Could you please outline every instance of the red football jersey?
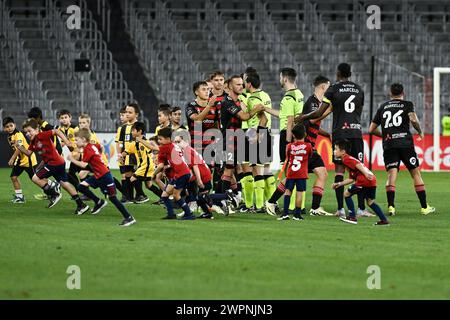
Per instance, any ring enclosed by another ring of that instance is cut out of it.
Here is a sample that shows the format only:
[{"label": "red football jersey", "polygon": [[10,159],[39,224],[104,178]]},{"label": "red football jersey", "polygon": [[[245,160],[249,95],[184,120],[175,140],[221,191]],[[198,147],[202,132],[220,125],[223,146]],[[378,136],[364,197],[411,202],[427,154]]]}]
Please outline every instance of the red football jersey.
[{"label": "red football jersey", "polygon": [[289,162],[286,177],[288,179],[308,179],[308,160],[312,153],[312,147],[310,143],[302,141],[297,141],[288,144],[286,148],[286,158]]},{"label": "red football jersey", "polygon": [[346,155],[342,157],[342,161],[345,166],[349,169],[350,177],[350,178],[355,180],[355,182],[356,186],[363,187],[376,187],[377,183],[375,175],[373,175],[373,179],[369,180],[365,177],[363,173],[359,171],[356,167],[359,163],[360,164],[365,167],[359,160],[349,155]]},{"label": "red football jersey", "polygon": [[48,131],[44,131],[39,133],[30,143],[28,150],[32,151],[36,153],[41,156],[44,163],[53,166],[57,166],[65,164],[65,160],[57,151],[53,142],[53,129]]},{"label": "red football jersey", "polygon": [[89,143],[84,147],[83,154],[83,162],[89,163],[90,166],[94,174],[95,178],[99,179],[110,171],[103,161],[102,158],[101,146],[98,144],[93,144]]},{"label": "red football jersey", "polygon": [[212,177],[211,172],[209,168],[206,164],[202,157],[196,150],[189,146],[188,145],[184,151],[184,157],[190,169],[191,169],[196,165],[198,166],[202,180],[203,183],[206,183],[212,180]]},{"label": "red football jersey", "polygon": [[184,159],[182,150],[177,146],[172,143],[167,144],[159,146],[158,161],[160,163],[169,164],[173,171],[173,176],[175,180],[187,174],[191,174],[189,168]]}]

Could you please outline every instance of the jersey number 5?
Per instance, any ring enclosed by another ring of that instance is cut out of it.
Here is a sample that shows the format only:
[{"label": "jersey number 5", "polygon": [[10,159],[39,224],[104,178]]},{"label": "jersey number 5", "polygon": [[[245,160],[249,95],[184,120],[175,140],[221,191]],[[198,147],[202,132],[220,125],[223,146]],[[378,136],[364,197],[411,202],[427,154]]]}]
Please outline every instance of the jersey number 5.
[{"label": "jersey number 5", "polygon": [[295,156],[292,163],[292,168],[291,166],[292,171],[296,172],[296,171],[300,170],[301,166],[301,161],[303,160],[303,156]]},{"label": "jersey number 5", "polygon": [[347,113],[352,113],[355,109],[355,103],[351,102],[354,100],[355,96],[356,95],[352,95],[345,101],[344,106],[344,108]]}]

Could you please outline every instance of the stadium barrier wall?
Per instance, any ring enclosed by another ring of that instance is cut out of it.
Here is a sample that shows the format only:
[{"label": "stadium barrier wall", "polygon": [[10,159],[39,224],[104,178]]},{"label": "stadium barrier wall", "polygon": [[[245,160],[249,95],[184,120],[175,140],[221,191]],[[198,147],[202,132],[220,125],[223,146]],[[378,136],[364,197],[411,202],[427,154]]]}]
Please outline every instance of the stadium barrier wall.
[{"label": "stadium barrier wall", "polygon": [[[434,153],[433,138],[433,134],[426,134],[424,140],[419,141],[418,136],[414,136],[417,154],[423,170],[433,170],[433,165]],[[118,169],[116,145],[114,141],[115,137],[115,133],[97,133],[99,139],[105,147],[106,154],[109,160],[110,169]],[[317,143],[317,151],[321,154],[326,166],[330,170],[334,169],[332,161],[332,147],[331,142],[328,138],[319,137]],[[441,161],[440,165],[440,169],[444,171],[450,171],[450,137],[446,137],[440,136],[440,150],[439,152]],[[373,137],[372,164],[374,170],[384,170],[383,151],[381,138]],[[12,151],[8,144],[6,133],[1,133],[0,144],[1,151],[0,162],[0,167],[7,167],[7,163],[12,154]],[[280,169],[280,165],[278,148],[279,144],[279,135],[274,136],[273,152],[274,156],[271,168],[275,171]],[[368,163],[369,151],[369,135],[364,135],[365,153],[365,163]],[[66,157],[68,152],[67,148],[64,148],[64,157]]]}]

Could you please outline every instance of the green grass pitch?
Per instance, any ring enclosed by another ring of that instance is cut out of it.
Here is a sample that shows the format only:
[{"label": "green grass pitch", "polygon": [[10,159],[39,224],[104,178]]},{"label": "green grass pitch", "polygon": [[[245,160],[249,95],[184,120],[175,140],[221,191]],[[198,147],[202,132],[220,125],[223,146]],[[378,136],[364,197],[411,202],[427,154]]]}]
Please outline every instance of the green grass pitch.
[{"label": "green grass pitch", "polygon": [[[345,224],[333,217],[306,217],[305,221],[277,221],[268,215],[236,214],[228,217],[218,216],[213,221],[162,221],[163,208],[148,204],[127,206],[139,223],[127,228],[117,227],[122,218],[110,203],[98,216],[89,215],[78,216],[72,215],[75,205],[64,192],[62,202],[52,209],[45,209],[47,202],[34,200],[33,195],[39,191],[24,174],[21,178],[27,202],[22,205],[11,205],[12,188],[9,178],[9,169],[0,169],[0,299],[450,299],[450,263],[449,244],[450,234],[449,173],[424,173],[429,203],[437,208],[435,215],[423,216],[419,213],[419,205],[408,172],[401,172],[397,187],[396,200],[398,215],[391,219],[391,227],[379,228],[371,226],[377,218],[362,218],[357,226]],[[81,290],[70,290],[66,288],[67,267],[76,264],[81,270]],[[368,290],[367,285],[367,268],[372,265],[380,266],[381,289]],[[377,202],[386,210],[386,202],[384,188],[385,172],[377,172],[378,184]],[[332,177],[331,171],[323,204],[330,212],[335,209],[334,193],[331,189]],[[307,200],[308,207],[311,199],[309,192]]]}]

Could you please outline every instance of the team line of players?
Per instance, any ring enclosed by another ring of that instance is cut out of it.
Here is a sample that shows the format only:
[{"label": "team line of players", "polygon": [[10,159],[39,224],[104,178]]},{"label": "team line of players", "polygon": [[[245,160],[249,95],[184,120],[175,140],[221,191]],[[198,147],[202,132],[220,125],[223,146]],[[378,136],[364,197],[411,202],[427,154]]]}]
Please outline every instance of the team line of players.
[{"label": "team line of players", "polygon": [[[92,213],[97,214],[108,203],[95,195],[88,187],[100,188],[123,215],[122,226],[128,226],[136,222],[123,204],[130,202],[143,203],[149,200],[143,191],[142,184],[158,196],[167,209],[166,219],[176,219],[173,206],[174,202],[184,211],[179,216],[184,220],[195,219],[191,204],[196,203],[202,210],[201,218],[213,218],[213,211],[227,214],[238,208],[242,199],[241,212],[277,213],[277,201],[284,195],[284,209],[279,220],[288,220],[292,208],[295,220],[302,220],[308,172],[316,174],[310,215],[330,215],[320,205],[328,173],[321,157],[314,147],[318,135],[331,136],[320,128],[320,121],[333,112],[333,161],[336,166],[335,180],[332,186],[335,190],[338,207],[336,214],[342,221],[357,224],[357,215],[351,197],[357,193],[359,215],[368,215],[364,201],[380,219],[375,225],[389,225],[386,216],[375,202],[376,178],[363,164],[364,154],[360,121],[364,98],[363,90],[349,79],[351,73],[349,64],[342,63],[337,67],[337,82],[332,86],[327,78],[319,75],[314,81],[314,94],[303,104],[303,95],[296,85],[296,71],[289,67],[280,71],[280,84],[285,92],[278,111],[272,108],[270,97],[261,88],[261,80],[256,70],[249,68],[241,75],[235,75],[226,80],[222,72],[214,72],[208,80],[195,83],[193,89],[196,99],[186,106],[187,129],[181,124],[181,109],[163,105],[158,110],[158,125],[153,138],[146,140],[144,123],[138,121],[139,107],[135,104],[129,104],[121,110],[121,119],[124,123],[117,131],[116,142],[122,182],[115,180],[109,171],[103,148],[90,127],[90,116],[80,115],[78,128],[72,125],[70,111],[59,112],[60,128],[54,129],[43,119],[39,108],[33,108],[22,128],[30,140],[29,145],[22,133],[16,129],[12,118],[4,118],[3,125],[14,151],[9,164],[13,167],[11,177],[16,193],[13,201],[19,203],[25,201],[17,177],[26,170],[33,182],[42,188],[49,200],[49,207],[54,206],[61,197],[59,186],[63,187],[77,204],[76,214],[84,214],[89,208],[78,195],[78,192],[95,203]],[[426,194],[412,137],[409,128],[411,123],[419,134],[423,135],[412,103],[405,100],[402,85],[393,83],[390,90],[391,99],[380,106],[369,128],[370,133],[383,137],[384,156],[389,179],[386,188],[389,214],[395,215],[395,182],[401,161],[405,164],[412,176],[423,214],[427,214],[436,210],[426,203]],[[264,146],[270,160],[272,151],[271,116],[280,118],[280,159],[284,163],[277,188],[268,161],[250,156],[250,151]],[[242,162],[237,156],[238,146],[236,138],[217,140],[207,134],[213,127],[224,132],[231,130],[243,130],[247,133],[245,158]],[[201,156],[207,147],[215,143],[222,143],[227,153],[224,161],[205,162]],[[67,160],[72,163],[67,175],[60,144],[65,145],[72,151]],[[36,160],[34,152],[43,159],[35,171]],[[121,202],[116,198],[116,185],[123,195]],[[349,179],[343,179],[345,167],[350,173]],[[344,197],[349,211],[347,216],[343,207]],[[58,183],[47,180],[52,175]],[[350,184],[350,188],[344,192],[344,186]],[[190,136],[186,139],[186,129]]]}]

